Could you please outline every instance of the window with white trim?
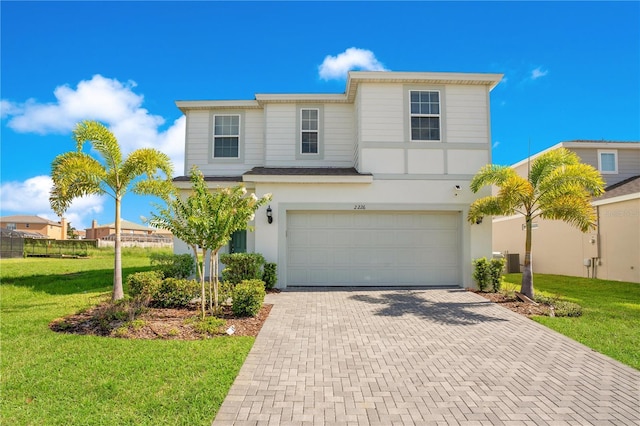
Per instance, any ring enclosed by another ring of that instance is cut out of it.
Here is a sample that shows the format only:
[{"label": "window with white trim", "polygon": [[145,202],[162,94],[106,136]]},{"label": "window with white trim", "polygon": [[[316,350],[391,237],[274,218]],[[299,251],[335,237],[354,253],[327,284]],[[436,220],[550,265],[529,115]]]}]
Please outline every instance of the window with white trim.
[{"label": "window with white trim", "polygon": [[440,91],[426,91],[410,90],[410,128],[412,141],[440,141],[441,136]]},{"label": "window with white trim", "polygon": [[240,115],[214,115],[214,122],[213,149],[213,158],[239,158],[240,126]]},{"label": "window with white trim", "polygon": [[15,230],[17,229],[16,224],[17,223],[7,223],[6,225],[6,229],[11,230]]},{"label": "window with white trim", "polygon": [[614,174],[618,173],[618,166],[617,151],[613,150],[598,150],[598,167],[599,171],[603,174]]},{"label": "window with white trim", "polygon": [[306,109],[302,108],[300,114],[301,150],[301,154],[319,154],[319,109]]}]

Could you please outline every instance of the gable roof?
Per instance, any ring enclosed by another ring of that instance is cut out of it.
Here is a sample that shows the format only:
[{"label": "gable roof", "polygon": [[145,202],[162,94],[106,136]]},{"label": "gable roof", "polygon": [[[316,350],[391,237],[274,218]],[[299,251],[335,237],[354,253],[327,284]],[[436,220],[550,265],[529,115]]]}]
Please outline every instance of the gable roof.
[{"label": "gable roof", "polygon": [[10,216],[6,216],[0,217],[1,222],[26,223],[33,223],[53,225],[58,226],[62,225],[58,222],[52,221],[42,217],[34,215],[12,215]]},{"label": "gable roof", "polygon": [[[124,230],[137,230],[152,231],[156,231],[156,229],[152,228],[122,219],[121,222],[121,228]],[[115,222],[103,225],[97,225],[96,228],[115,228]],[[91,227],[86,229],[92,229]]]},{"label": "gable roof", "polygon": [[613,149],[640,149],[640,141],[617,141],[595,140],[572,140],[560,142],[554,145],[537,153],[533,154],[529,157],[522,160],[512,165],[511,167],[516,168],[524,164],[526,164],[529,159],[533,160],[544,153],[563,147],[568,149],[572,148]]}]

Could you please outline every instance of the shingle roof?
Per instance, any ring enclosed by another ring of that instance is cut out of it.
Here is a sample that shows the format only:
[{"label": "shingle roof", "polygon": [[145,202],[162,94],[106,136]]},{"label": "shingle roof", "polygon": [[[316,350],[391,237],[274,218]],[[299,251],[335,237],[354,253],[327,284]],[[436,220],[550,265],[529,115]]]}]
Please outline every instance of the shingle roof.
[{"label": "shingle roof", "polygon": [[595,199],[595,201],[632,194],[636,193],[640,193],[640,175],[629,178],[605,188],[605,193],[601,196]]},{"label": "shingle roof", "polygon": [[0,217],[0,221],[4,222],[25,223],[37,223],[53,225],[61,226],[61,224],[57,222],[46,219],[38,216],[32,215],[14,215],[10,216],[6,216]]},{"label": "shingle roof", "polygon": [[[214,182],[242,182],[242,176],[205,176],[204,179],[205,181]],[[190,181],[190,176],[180,176],[173,178],[173,182],[186,182]]]},{"label": "shingle roof", "polygon": [[[122,219],[121,222],[121,227],[122,229],[131,230],[138,230],[153,231],[156,229],[142,225]],[[115,230],[115,223],[116,222],[104,225],[97,225],[96,228],[114,228]],[[88,228],[86,229],[90,229],[92,228]]]},{"label": "shingle roof", "polygon": [[371,176],[371,173],[360,173],[354,168],[317,167],[256,167],[244,174],[247,175],[294,176]]}]

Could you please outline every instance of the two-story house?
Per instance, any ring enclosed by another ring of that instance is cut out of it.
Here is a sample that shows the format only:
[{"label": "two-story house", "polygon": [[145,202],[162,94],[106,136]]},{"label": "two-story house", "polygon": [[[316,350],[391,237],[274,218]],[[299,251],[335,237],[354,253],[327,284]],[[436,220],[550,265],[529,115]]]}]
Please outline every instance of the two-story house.
[{"label": "two-story house", "polygon": [[[597,215],[597,229],[584,233],[561,221],[536,219],[533,223],[532,248],[533,270],[538,273],[592,277],[619,281],[640,282],[640,142],[622,142],[577,140],[559,143],[531,157],[531,161],[544,152],[562,147],[576,153],[584,164],[588,164],[599,170],[605,182],[605,194],[593,200],[593,205]],[[522,263],[525,241],[524,219],[521,215],[493,219],[493,247],[496,251],[518,254]],[[525,159],[511,166],[522,176],[527,176],[529,159]],[[510,269],[514,271],[518,270],[518,264],[513,264]]]},{"label": "two-story house", "polygon": [[15,231],[21,231],[41,236],[43,238],[62,240],[67,239],[67,223],[65,218],[61,218],[60,222],[52,221],[38,216],[30,215],[14,215],[8,216],[0,217],[0,227]]},{"label": "two-story house", "polygon": [[[490,92],[503,78],[497,74],[403,72],[350,72],[344,94],[257,94],[253,100],[177,101],[177,105],[186,116],[185,171],[195,165],[202,171],[212,189],[242,183],[257,195],[274,194],[270,205],[258,211],[254,222],[255,232],[235,234],[231,249],[260,252],[269,261],[278,263],[278,286],[474,286],[471,276],[472,259],[491,254],[491,221],[470,225],[466,220],[470,203],[482,194],[471,194],[469,181],[480,168],[491,161]],[[175,178],[175,183],[186,191],[190,188],[188,177]],[[175,240],[176,252],[188,252],[185,244]]]}]

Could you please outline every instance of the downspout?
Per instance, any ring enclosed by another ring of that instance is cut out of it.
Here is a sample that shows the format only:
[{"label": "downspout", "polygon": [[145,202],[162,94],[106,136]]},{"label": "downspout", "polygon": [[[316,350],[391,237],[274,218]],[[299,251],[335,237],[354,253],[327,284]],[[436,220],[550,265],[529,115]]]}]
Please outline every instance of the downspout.
[{"label": "downspout", "polygon": [[596,206],[596,257],[592,263],[593,265],[592,278],[597,278],[597,267],[600,261],[601,254],[600,251],[600,217],[599,206]]}]

